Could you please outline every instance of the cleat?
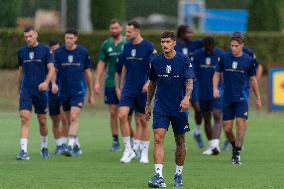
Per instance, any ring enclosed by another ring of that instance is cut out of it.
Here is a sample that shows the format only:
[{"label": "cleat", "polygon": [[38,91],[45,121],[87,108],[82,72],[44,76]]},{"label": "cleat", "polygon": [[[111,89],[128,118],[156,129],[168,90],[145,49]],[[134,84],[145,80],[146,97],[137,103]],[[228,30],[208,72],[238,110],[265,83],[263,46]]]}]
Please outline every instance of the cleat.
[{"label": "cleat", "polygon": [[68,149],[67,150],[68,146],[66,144],[62,144],[62,155],[66,155],[65,154]]},{"label": "cleat", "polygon": [[68,147],[64,149],[64,153],[63,154],[68,157],[71,157],[73,153],[72,147],[70,146],[66,146]]},{"label": "cleat", "polygon": [[226,139],[223,146],[223,150],[226,151],[230,150],[232,147],[232,146],[228,139]]},{"label": "cleat", "polygon": [[111,150],[112,152],[116,152],[120,151],[120,146],[118,141],[114,141],[112,144],[112,149]]},{"label": "cleat", "polygon": [[200,133],[194,132],[193,133],[193,138],[195,139],[196,143],[199,148],[203,148],[204,146],[204,144]]},{"label": "cleat", "polygon": [[234,149],[232,151],[233,156],[232,154],[232,164],[238,165],[243,164],[241,162],[240,151],[242,150],[238,150]]},{"label": "cleat", "polygon": [[136,155],[135,154],[133,150],[129,151],[128,150],[124,150],[122,158],[120,160],[121,163],[130,163],[132,159],[134,159]]},{"label": "cleat", "polygon": [[49,157],[48,148],[42,148],[40,152],[40,156],[41,155],[43,159],[49,159]]},{"label": "cleat", "polygon": [[212,155],[213,153],[212,149],[213,151],[213,148],[211,147],[209,147],[201,154],[206,155]]},{"label": "cleat", "polygon": [[59,146],[56,146],[54,153],[56,155],[62,155],[64,150],[63,147],[63,145]]},{"label": "cleat", "polygon": [[212,155],[218,155],[220,152],[220,148],[218,147],[216,147],[212,149]]},{"label": "cleat", "polygon": [[175,174],[174,177],[174,187],[179,187],[183,186],[182,175],[180,174]]},{"label": "cleat", "polygon": [[148,181],[148,187],[153,188],[166,188],[166,185],[163,177],[160,176],[159,173],[157,173],[150,179],[152,180]]},{"label": "cleat", "polygon": [[23,152],[25,151],[23,150],[22,149],[16,157],[16,160],[29,160],[30,158],[27,152]]},{"label": "cleat", "polygon": [[73,148],[72,155],[73,156],[78,156],[82,155],[82,151],[80,147],[76,144],[75,144]]}]

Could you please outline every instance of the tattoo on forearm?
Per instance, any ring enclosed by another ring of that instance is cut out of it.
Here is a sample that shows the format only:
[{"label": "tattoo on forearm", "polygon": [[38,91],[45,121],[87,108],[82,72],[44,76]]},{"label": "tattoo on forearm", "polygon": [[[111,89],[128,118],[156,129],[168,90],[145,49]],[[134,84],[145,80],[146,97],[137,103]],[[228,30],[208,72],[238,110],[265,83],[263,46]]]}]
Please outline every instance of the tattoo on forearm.
[{"label": "tattoo on forearm", "polygon": [[148,87],[147,98],[147,102],[150,103],[151,103],[151,102],[156,90],[156,82],[150,81]]},{"label": "tattoo on forearm", "polygon": [[186,82],[186,94],[184,95],[188,96],[191,96],[193,88],[193,79],[187,79]]},{"label": "tattoo on forearm", "polygon": [[184,134],[180,135],[175,134],[176,148],[175,158],[176,162],[177,165],[182,166],[184,164],[186,153],[185,142],[185,138]]}]

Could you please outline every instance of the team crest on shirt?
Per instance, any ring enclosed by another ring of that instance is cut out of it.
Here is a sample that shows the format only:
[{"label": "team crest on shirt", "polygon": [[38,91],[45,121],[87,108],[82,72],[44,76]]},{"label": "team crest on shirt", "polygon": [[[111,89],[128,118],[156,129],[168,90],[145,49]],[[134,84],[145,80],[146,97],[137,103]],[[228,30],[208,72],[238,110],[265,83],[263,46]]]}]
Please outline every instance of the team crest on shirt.
[{"label": "team crest on shirt", "polygon": [[210,57],[206,57],[205,61],[206,65],[210,65],[211,63],[211,58]]},{"label": "team crest on shirt", "polygon": [[29,52],[29,58],[30,60],[34,59],[34,52]]},{"label": "team crest on shirt", "polygon": [[184,55],[188,55],[188,49],[186,48],[182,48],[182,52]]},{"label": "team crest on shirt", "polygon": [[217,58],[218,62],[220,62],[221,58],[219,57]]},{"label": "team crest on shirt", "polygon": [[134,57],[136,56],[136,49],[132,49],[131,52],[131,56]]},{"label": "team crest on shirt", "polygon": [[166,65],[166,72],[168,75],[171,71],[171,65]]},{"label": "team crest on shirt", "polygon": [[71,63],[72,63],[74,58],[73,55],[68,55],[68,62]]},{"label": "team crest on shirt", "polygon": [[112,52],[113,50],[110,46],[108,49],[108,52]]},{"label": "team crest on shirt", "polygon": [[238,63],[237,61],[233,61],[232,63],[232,67],[233,69],[237,69]]}]

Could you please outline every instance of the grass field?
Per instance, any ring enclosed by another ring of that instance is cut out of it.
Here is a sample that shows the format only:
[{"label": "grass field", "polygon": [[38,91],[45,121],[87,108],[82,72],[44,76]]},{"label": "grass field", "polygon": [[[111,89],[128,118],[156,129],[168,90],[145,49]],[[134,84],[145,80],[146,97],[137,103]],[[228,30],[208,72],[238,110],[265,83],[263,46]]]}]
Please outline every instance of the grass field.
[{"label": "grass field", "polygon": [[[49,160],[41,160],[39,153],[39,148],[40,144],[37,124],[34,115],[31,127],[31,131],[29,145],[30,161],[16,161],[15,158],[19,150],[19,141],[18,137],[20,120],[16,111],[2,108],[0,111],[0,131],[1,135],[0,150],[0,188],[71,188],[147,188],[147,182],[153,174],[152,143],[150,151],[151,163],[147,164],[140,164],[137,160],[129,164],[123,164],[119,163],[121,152],[116,153],[110,152],[111,141],[108,117],[108,112],[102,109],[98,110],[85,109],[81,116],[80,142],[81,142],[83,153],[82,157],[74,158],[60,157],[52,155]],[[283,135],[284,131],[284,119],[283,114],[278,113],[274,114],[269,114],[265,112],[251,112],[248,131],[245,143],[245,150],[242,154],[242,160],[243,164],[240,166],[235,166],[230,163],[230,152],[222,152],[219,156],[211,157],[201,156],[202,150],[196,148],[195,144],[190,134],[187,135],[187,142],[188,152],[184,172],[184,188],[279,188],[284,188],[284,139]],[[164,174],[168,188],[173,188],[172,180],[175,167],[174,158],[174,145],[172,132],[168,132],[167,139],[165,144],[166,152],[166,157],[164,169]],[[49,138],[49,150],[54,151],[54,141],[50,131]]]}]

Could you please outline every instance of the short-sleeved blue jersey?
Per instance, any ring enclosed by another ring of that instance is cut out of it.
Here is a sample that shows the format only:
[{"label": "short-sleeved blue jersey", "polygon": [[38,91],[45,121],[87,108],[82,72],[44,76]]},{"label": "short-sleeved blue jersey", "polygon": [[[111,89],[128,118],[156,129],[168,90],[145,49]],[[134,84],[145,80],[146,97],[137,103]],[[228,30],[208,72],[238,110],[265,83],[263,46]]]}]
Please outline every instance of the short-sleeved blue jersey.
[{"label": "short-sleeved blue jersey", "polygon": [[224,78],[224,90],[223,99],[227,101],[238,102],[245,100],[248,101],[248,95],[249,77],[255,76],[255,68],[253,59],[248,55],[244,53],[239,57],[235,57],[231,52],[227,52],[229,53],[226,53],[222,56],[220,61],[216,68],[217,73],[218,72],[223,72]]},{"label": "short-sleeved blue jersey", "polygon": [[198,39],[197,40],[193,40],[187,43],[184,43],[180,41],[177,41],[175,48],[176,51],[182,53],[187,56],[190,57],[191,57],[195,50],[199,49],[203,47],[203,43],[202,40]]},{"label": "short-sleeved blue jersey", "polygon": [[256,69],[258,67],[260,63],[257,59],[255,53],[251,50],[253,49],[245,48],[247,47],[243,48],[243,52],[247,54],[252,58],[253,58]]},{"label": "short-sleeved blue jersey", "polygon": [[[214,73],[217,65],[220,61],[221,57],[224,53],[225,52],[218,48],[213,48],[213,53],[209,55],[205,53],[205,49],[202,48],[195,51],[192,57],[192,60],[195,67],[195,71],[196,77],[199,82],[199,99],[207,101],[208,100],[212,100],[214,99],[213,94],[213,84],[212,82]],[[221,91],[222,86],[221,82],[220,81],[219,88]]]},{"label": "short-sleeved blue jersey", "polygon": [[38,85],[43,82],[45,81],[47,73],[48,73],[47,64],[52,63],[54,62],[51,53],[49,49],[46,45],[40,43],[35,47],[31,47],[25,46],[19,49],[18,54],[18,65],[22,67],[23,73],[22,81],[21,85],[21,89],[24,89],[22,88],[33,90],[34,92],[38,92]]},{"label": "short-sleeved blue jersey", "polygon": [[155,57],[151,63],[150,73],[149,80],[156,82],[157,86],[155,97],[154,106],[154,111],[157,111],[160,115],[173,116],[177,115],[181,109],[180,104],[184,97],[185,93],[185,83],[186,79],[194,79],[194,72],[189,58],[181,53],[177,52],[175,56],[170,59],[166,58],[163,54],[158,55],[160,56]]},{"label": "short-sleeved blue jersey", "polygon": [[116,73],[121,74],[123,66],[122,57],[122,55],[120,54],[117,59],[117,61],[115,67],[115,72],[118,72]]},{"label": "short-sleeved blue jersey", "polygon": [[136,95],[141,93],[144,85],[147,81],[149,76],[149,68],[150,62],[153,57],[153,54],[155,50],[154,45],[150,42],[146,40],[141,40],[143,41],[138,44],[134,44],[130,42],[129,42],[125,44],[121,59],[127,70],[126,73],[125,80],[123,86],[123,91],[121,91],[130,95]]},{"label": "short-sleeved blue jersey", "polygon": [[57,49],[54,54],[55,64],[58,71],[57,78],[58,76],[59,90],[60,96],[67,97],[71,97],[80,94],[85,94],[86,90],[86,85],[85,80],[84,71],[89,68],[92,68],[92,65],[90,57],[87,49],[80,45],[76,45],[78,46],[73,50],[67,50],[65,46],[63,46]]}]

